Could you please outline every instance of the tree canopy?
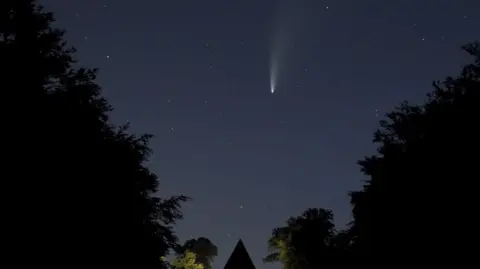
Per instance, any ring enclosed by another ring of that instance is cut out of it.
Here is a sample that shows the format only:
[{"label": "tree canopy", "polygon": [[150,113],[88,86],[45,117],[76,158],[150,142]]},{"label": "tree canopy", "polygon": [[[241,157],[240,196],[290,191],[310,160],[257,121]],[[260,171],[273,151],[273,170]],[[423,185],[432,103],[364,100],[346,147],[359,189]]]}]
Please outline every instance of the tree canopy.
[{"label": "tree canopy", "polygon": [[332,211],[324,209],[311,208],[304,211],[301,216],[289,218],[286,225],[273,229],[271,237],[268,242],[271,253],[264,258],[264,262],[282,262],[284,269],[293,269],[316,268],[322,264],[329,262],[333,258],[335,246],[334,242],[336,234],[333,222],[333,215]]},{"label": "tree canopy", "polygon": [[218,254],[218,249],[216,245],[211,242],[208,238],[202,237],[198,237],[200,238],[187,240],[184,244],[177,249],[177,253],[180,257],[185,256],[187,252],[191,252],[195,254],[196,263],[202,264],[204,269],[210,269],[213,262],[215,258]]},{"label": "tree canopy", "polygon": [[197,255],[193,252],[189,250],[187,250],[182,254],[180,254],[170,263],[172,268],[177,269],[204,269],[204,265],[198,262],[197,259]]},{"label": "tree canopy", "polygon": [[130,133],[127,126],[118,126],[110,122],[108,115],[113,109],[101,94],[100,86],[95,83],[97,70],[79,67],[74,58],[75,49],[69,47],[64,39],[64,31],[53,27],[53,14],[45,11],[35,0],[7,0],[0,3],[0,56],[2,63],[2,81],[13,106],[9,119],[11,130],[10,141],[15,147],[8,149],[14,162],[8,168],[12,175],[12,186],[24,190],[23,194],[11,197],[11,201],[20,207],[28,208],[28,216],[18,216],[22,226],[32,222],[36,232],[25,234],[26,229],[19,229],[17,240],[29,240],[31,248],[37,249],[38,261],[54,264],[78,263],[114,266],[127,264],[141,268],[153,266],[157,268],[166,266],[159,259],[178,243],[174,228],[175,222],[182,218],[180,203],[189,199],[184,196],[158,198],[158,177],[145,166],[150,154],[148,143],[151,136],[147,134],[137,135]]},{"label": "tree canopy", "polygon": [[[285,227],[275,228],[269,244],[274,250],[265,261],[281,261],[286,269],[301,269],[332,265],[325,257],[325,250],[332,249],[337,262],[348,260],[361,264],[379,265],[385,261],[394,261],[398,264],[410,265],[419,260],[451,259],[458,256],[454,254],[456,247],[465,246],[464,223],[458,217],[467,218],[473,213],[476,197],[475,178],[476,172],[475,159],[476,153],[480,150],[479,131],[476,124],[480,116],[480,44],[475,42],[462,47],[474,60],[466,65],[457,77],[448,77],[442,82],[435,81],[433,85],[434,89],[423,104],[415,105],[405,102],[386,115],[386,119],[380,122],[380,129],[375,132],[373,142],[378,145],[377,153],[358,162],[362,170],[369,178],[361,190],[350,193],[353,221],[348,229],[334,234],[329,221],[314,225],[299,225],[299,220],[315,223],[306,217],[292,218]],[[294,234],[307,234],[298,237]]]},{"label": "tree canopy", "polygon": [[[455,228],[461,229],[461,225],[456,218],[445,217],[453,212],[457,214],[466,213],[474,201],[474,183],[471,179],[476,173],[472,160],[479,148],[477,122],[480,115],[480,50],[479,43],[472,43],[462,48],[473,57],[473,62],[465,66],[459,76],[446,78],[443,82],[433,82],[434,90],[423,105],[412,105],[406,102],[388,114],[386,120],[381,121],[381,129],[375,133],[374,140],[379,146],[377,155],[366,158],[359,162],[364,173],[370,177],[362,191],[351,193],[356,239],[356,243],[365,251],[364,255],[371,255],[398,258],[402,256],[403,260],[429,256],[423,252],[427,249],[436,255],[450,249],[451,246],[459,243],[460,237],[456,236],[445,237],[440,235],[446,231]],[[407,248],[410,255],[404,255]]]}]

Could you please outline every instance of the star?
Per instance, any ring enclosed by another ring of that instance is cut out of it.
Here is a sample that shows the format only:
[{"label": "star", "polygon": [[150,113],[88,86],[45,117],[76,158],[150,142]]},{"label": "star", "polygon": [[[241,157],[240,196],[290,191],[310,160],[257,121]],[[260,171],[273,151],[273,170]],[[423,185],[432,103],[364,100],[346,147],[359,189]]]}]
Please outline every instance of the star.
[{"label": "star", "polygon": [[207,50],[211,52],[211,47],[209,43],[205,43],[204,46]]}]

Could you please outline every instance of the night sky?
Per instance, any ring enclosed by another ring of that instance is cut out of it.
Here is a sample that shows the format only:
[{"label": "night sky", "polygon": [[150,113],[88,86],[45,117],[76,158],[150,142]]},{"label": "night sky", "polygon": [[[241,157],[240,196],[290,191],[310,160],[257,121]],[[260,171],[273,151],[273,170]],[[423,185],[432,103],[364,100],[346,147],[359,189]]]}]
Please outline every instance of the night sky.
[{"label": "night sky", "polygon": [[[77,56],[82,66],[100,68],[98,82],[103,88],[104,94],[115,108],[111,119],[116,123],[131,122],[133,132],[147,132],[156,136],[151,145],[154,151],[149,167],[159,175],[161,195],[185,194],[195,199],[184,206],[185,219],[180,222],[177,230],[182,242],[191,237],[206,236],[220,248],[215,268],[223,267],[238,238],[242,238],[257,268],[273,268],[262,264],[261,259],[267,252],[267,242],[271,229],[282,224],[288,217],[298,215],[308,207],[324,207],[334,210],[336,223],[342,228],[351,219],[347,191],[359,189],[364,179],[355,161],[375,152],[372,134],[383,114],[405,99],[419,103],[430,90],[432,80],[456,74],[469,58],[458,49],[461,45],[480,38],[480,0],[330,0],[168,0],[42,0],[47,9],[56,13],[58,26],[67,29],[68,42],[78,48]],[[275,94],[270,93],[270,72],[272,57],[278,70]]]}]

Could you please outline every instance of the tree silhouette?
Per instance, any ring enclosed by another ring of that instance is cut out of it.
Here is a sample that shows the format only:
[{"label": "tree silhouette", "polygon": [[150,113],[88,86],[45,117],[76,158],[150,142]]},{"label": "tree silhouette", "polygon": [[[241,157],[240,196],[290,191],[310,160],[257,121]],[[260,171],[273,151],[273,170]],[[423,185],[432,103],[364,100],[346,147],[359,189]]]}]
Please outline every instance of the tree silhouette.
[{"label": "tree silhouette", "polygon": [[218,254],[218,249],[216,245],[211,242],[208,238],[202,237],[197,238],[199,239],[192,239],[188,240],[181,246],[177,250],[177,254],[180,256],[185,256],[187,252],[191,252],[195,254],[196,263],[202,264],[204,269],[210,269],[213,262],[215,258]]},{"label": "tree silhouette", "polygon": [[280,261],[286,269],[304,269],[346,265],[383,265],[394,262],[398,265],[409,265],[420,260],[452,260],[457,264],[466,259],[467,243],[476,236],[476,230],[469,231],[466,238],[464,231],[464,223],[458,220],[459,215],[465,218],[475,209],[476,195],[475,181],[469,180],[476,176],[475,157],[480,148],[479,134],[476,123],[480,117],[480,44],[476,42],[463,47],[474,59],[472,63],[465,66],[459,76],[446,78],[443,82],[433,82],[434,90],[423,105],[412,105],[405,102],[387,115],[387,120],[381,121],[381,128],[374,134],[374,142],[379,145],[377,154],[359,162],[364,173],[370,177],[361,190],[350,193],[354,220],[346,230],[335,232],[330,211],[309,209],[302,216],[289,219],[286,226],[274,229],[269,244],[271,252],[263,261],[270,262]]},{"label": "tree silhouette", "polygon": [[151,136],[130,134],[127,126],[117,126],[109,122],[108,113],[113,110],[100,93],[100,88],[95,82],[97,70],[76,67],[73,48],[68,47],[63,37],[64,32],[52,27],[53,15],[45,11],[33,0],[5,0],[0,2],[0,57],[3,67],[1,77],[6,100],[15,105],[6,120],[11,130],[6,138],[10,145],[6,147],[4,153],[10,160],[6,173],[11,174],[8,188],[15,191],[9,197],[10,203],[15,205],[11,218],[6,219],[16,231],[10,234],[22,248],[35,249],[27,256],[41,264],[68,266],[72,264],[88,266],[126,266],[163,268],[165,264],[158,258],[165,255],[178,243],[173,228],[176,220],[181,220],[180,203],[189,199],[183,195],[166,198],[157,197],[158,185],[157,177],[145,165],[150,153],[148,142]]},{"label": "tree silhouette", "polygon": [[[372,258],[380,257],[384,260],[392,260],[410,263],[419,259],[448,259],[455,255],[455,248],[465,246],[465,235],[460,231],[464,230],[463,224],[471,214],[476,198],[476,191],[474,179],[478,173],[475,164],[476,156],[480,149],[479,137],[480,133],[476,123],[480,117],[480,44],[476,42],[463,47],[474,59],[472,63],[465,66],[459,76],[446,78],[443,82],[433,82],[434,90],[423,105],[412,105],[406,102],[386,115],[387,120],[381,121],[381,128],[374,134],[374,142],[379,145],[377,155],[366,158],[359,162],[363,172],[370,177],[361,191],[351,193],[351,200],[353,207],[354,224],[350,230],[353,246],[359,255]],[[460,216],[465,221],[458,221]]]},{"label": "tree silhouette", "polygon": [[290,218],[287,222],[288,225],[276,228],[272,231],[272,235],[268,242],[270,250],[270,253],[264,258],[264,262],[281,262],[284,269],[299,269],[318,268],[334,262],[333,258],[336,250],[335,243],[335,231],[333,221],[333,214],[330,210],[309,208],[300,216]]}]

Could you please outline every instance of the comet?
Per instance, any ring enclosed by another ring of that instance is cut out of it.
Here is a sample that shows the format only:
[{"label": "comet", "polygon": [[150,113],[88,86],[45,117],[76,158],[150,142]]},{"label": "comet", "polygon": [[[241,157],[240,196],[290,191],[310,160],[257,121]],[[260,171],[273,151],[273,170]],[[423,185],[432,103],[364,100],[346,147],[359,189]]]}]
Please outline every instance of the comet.
[{"label": "comet", "polygon": [[277,83],[277,68],[275,64],[271,64],[270,69],[270,92],[273,94],[275,92]]},{"label": "comet", "polygon": [[296,33],[299,28],[302,17],[302,5],[298,5],[298,1],[293,2],[288,0],[280,0],[277,5],[272,27],[272,35],[270,41],[269,56],[269,67],[270,89],[271,94],[274,94],[277,90],[278,86],[281,82],[285,65],[288,66],[289,55],[296,41],[295,36]]},{"label": "comet", "polygon": [[270,79],[270,91],[272,94],[276,92],[279,79],[280,74],[281,76],[281,67],[285,53],[285,49],[284,45],[285,43],[281,35],[279,37],[277,33],[277,37],[273,40],[270,51],[269,75]]}]

